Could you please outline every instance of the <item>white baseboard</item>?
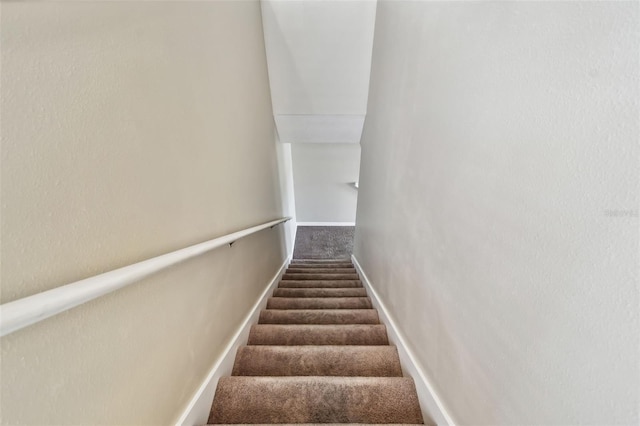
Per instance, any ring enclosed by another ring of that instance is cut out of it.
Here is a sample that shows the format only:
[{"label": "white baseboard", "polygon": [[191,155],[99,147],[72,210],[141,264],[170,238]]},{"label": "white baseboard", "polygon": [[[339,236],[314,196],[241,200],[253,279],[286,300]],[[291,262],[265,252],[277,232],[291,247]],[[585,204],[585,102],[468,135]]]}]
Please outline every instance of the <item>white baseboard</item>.
[{"label": "white baseboard", "polygon": [[355,222],[297,222],[297,227],[304,226],[355,226]]},{"label": "white baseboard", "polygon": [[222,377],[231,374],[237,349],[247,341],[249,332],[252,325],[257,322],[261,310],[266,306],[267,300],[279,282],[291,258],[288,257],[274,276],[261,295],[244,321],[220,356],[216,361],[201,385],[177,420],[176,425],[191,426],[206,424],[208,419],[218,381]]},{"label": "white baseboard", "polygon": [[397,347],[400,360],[404,375],[414,379],[415,384],[424,419],[426,424],[430,420],[437,425],[442,426],[446,425],[451,426],[455,426],[456,424],[449,413],[424,370],[418,362],[413,352],[407,345],[402,333],[400,331],[363,270],[356,257],[352,254],[352,260],[360,277],[363,284],[371,298],[373,306],[378,310],[380,321],[386,325],[388,336],[390,343]]}]

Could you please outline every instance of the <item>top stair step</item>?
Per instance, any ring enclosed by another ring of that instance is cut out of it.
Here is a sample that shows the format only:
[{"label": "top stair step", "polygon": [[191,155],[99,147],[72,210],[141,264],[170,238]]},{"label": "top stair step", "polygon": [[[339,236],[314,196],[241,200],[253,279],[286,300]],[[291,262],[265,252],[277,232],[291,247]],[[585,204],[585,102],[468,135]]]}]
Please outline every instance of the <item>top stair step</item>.
[{"label": "top stair step", "polygon": [[308,264],[316,264],[331,263],[352,264],[351,260],[349,259],[342,258],[340,259],[293,259],[292,258],[291,263]]}]

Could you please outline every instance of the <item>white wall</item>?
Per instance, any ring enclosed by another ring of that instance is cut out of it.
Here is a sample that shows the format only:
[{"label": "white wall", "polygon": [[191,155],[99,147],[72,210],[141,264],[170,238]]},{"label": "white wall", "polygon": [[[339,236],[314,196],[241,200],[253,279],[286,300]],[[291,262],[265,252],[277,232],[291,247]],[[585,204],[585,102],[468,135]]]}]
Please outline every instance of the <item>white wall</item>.
[{"label": "white wall", "polygon": [[280,186],[280,195],[283,215],[292,219],[284,224],[285,234],[286,253],[293,258],[293,255],[297,225],[294,187],[293,176],[293,165],[291,144],[279,142],[277,132],[273,131],[276,141],[276,150],[278,158],[278,166]]},{"label": "white wall", "polygon": [[639,15],[637,2],[381,2],[378,6],[368,114],[363,136],[355,254],[390,310],[454,418],[461,424],[557,424],[638,424],[639,393],[638,188]]},{"label": "white wall", "polygon": [[355,222],[357,198],[357,190],[350,184],[357,181],[360,167],[360,146],[355,144],[292,144],[293,171],[297,222]]},{"label": "white wall", "polygon": [[[2,302],[7,302],[279,217],[283,214],[259,1],[217,2],[12,2],[2,3],[2,158]],[[275,227],[175,267],[163,273],[2,338],[0,424],[167,424],[175,421],[285,257],[283,227]]]}]

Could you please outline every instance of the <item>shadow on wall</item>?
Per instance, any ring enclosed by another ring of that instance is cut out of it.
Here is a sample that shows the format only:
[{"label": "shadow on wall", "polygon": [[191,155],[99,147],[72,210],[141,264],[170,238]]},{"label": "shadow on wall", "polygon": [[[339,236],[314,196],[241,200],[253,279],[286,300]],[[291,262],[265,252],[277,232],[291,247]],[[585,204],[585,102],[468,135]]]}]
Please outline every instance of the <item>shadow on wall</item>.
[{"label": "shadow on wall", "polygon": [[354,233],[355,227],[351,226],[298,226],[297,231],[294,249],[294,258],[318,259],[333,259],[344,258],[349,259],[353,250]]}]

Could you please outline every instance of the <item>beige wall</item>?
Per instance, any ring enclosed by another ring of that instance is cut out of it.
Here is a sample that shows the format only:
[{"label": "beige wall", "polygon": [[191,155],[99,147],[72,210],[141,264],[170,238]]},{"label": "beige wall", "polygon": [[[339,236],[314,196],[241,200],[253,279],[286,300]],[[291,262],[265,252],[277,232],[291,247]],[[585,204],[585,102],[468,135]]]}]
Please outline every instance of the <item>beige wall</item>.
[{"label": "beige wall", "polygon": [[638,294],[638,183],[639,17],[638,2],[381,2],[378,6],[368,113],[363,136],[355,253],[456,421],[462,424],[517,425],[638,424],[640,316]]},{"label": "beige wall", "polygon": [[[282,216],[273,123],[259,1],[215,2],[2,2],[2,303],[7,302]],[[1,424],[167,424],[175,420],[285,257],[282,226],[260,233],[117,292],[2,338]]]}]

